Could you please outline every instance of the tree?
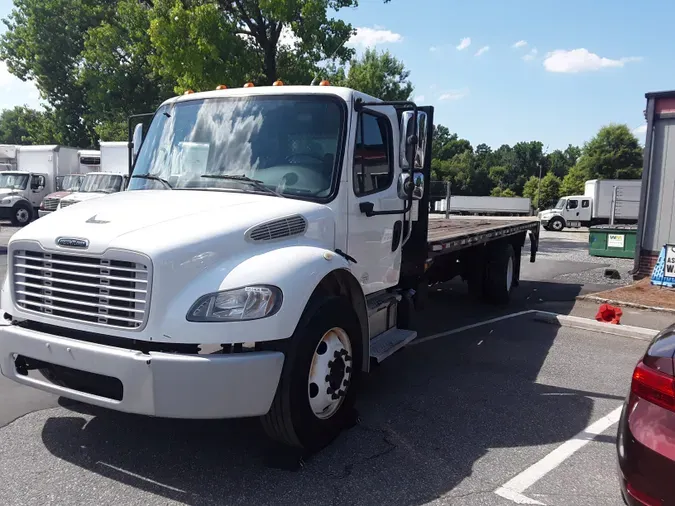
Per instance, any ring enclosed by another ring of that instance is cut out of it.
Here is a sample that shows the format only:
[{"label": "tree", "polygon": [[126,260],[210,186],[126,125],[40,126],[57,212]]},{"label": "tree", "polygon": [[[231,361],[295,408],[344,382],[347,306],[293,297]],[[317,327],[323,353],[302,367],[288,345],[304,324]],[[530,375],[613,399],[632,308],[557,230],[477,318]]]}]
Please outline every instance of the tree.
[{"label": "tree", "polygon": [[432,157],[441,160],[451,160],[457,155],[467,151],[474,152],[470,142],[465,139],[459,139],[456,133],[451,133],[447,128],[442,125],[437,125],[434,131],[432,143]]},{"label": "tree", "polygon": [[80,55],[84,47],[84,36],[89,29],[98,25],[105,19],[112,19],[115,15],[115,0],[14,0],[14,8],[8,18],[4,20],[7,30],[0,38],[0,59],[5,61],[10,72],[21,79],[34,81],[41,94],[53,108],[53,117],[65,143],[75,146],[88,146],[93,135],[93,130],[81,120],[87,110],[84,90],[77,77],[82,61]]},{"label": "tree", "polygon": [[346,78],[337,80],[336,84],[352,88],[384,100],[409,100],[414,87],[408,79],[410,72],[406,70],[404,64],[387,51],[379,53],[374,49],[366,49],[361,58],[356,58],[351,60]]},{"label": "tree", "polygon": [[[561,180],[550,171],[541,180],[541,186],[539,189],[539,180],[537,176],[531,176],[524,185],[523,192],[523,197],[530,198],[534,208],[543,208],[552,204],[559,198],[560,192]],[[541,205],[540,207],[538,198],[540,194],[541,200]]]},{"label": "tree", "polygon": [[53,112],[48,110],[44,111],[38,111],[26,107],[18,106],[11,109],[3,110],[0,114],[0,144],[21,144],[25,145],[40,144],[58,144],[62,143],[62,137],[55,124]]},{"label": "tree", "polygon": [[612,179],[628,179],[642,177],[643,151],[637,139],[626,124],[611,124],[601,128],[597,135],[586,143],[582,151],[582,155],[578,163],[580,167],[584,169],[591,178]]},{"label": "tree", "polygon": [[85,92],[88,110],[84,115],[86,121],[93,126],[98,138],[104,140],[126,140],[128,136],[127,127],[127,118],[132,114],[151,111],[172,94],[173,84],[166,81],[150,66],[149,55],[154,54],[149,34],[150,21],[149,16],[149,9],[137,0],[120,0],[117,6],[117,12],[114,20],[105,20],[98,26],[89,29],[85,36],[84,49],[81,54],[83,64],[78,78]]},{"label": "tree", "polygon": [[584,194],[585,184],[586,180],[590,179],[588,172],[585,168],[579,165],[576,165],[570,169],[563,179],[560,189],[560,196],[579,195]]},{"label": "tree", "polygon": [[494,187],[496,188],[493,188],[490,194],[491,196],[502,197],[516,197],[517,195],[511,190],[507,188],[503,189],[499,187]]}]

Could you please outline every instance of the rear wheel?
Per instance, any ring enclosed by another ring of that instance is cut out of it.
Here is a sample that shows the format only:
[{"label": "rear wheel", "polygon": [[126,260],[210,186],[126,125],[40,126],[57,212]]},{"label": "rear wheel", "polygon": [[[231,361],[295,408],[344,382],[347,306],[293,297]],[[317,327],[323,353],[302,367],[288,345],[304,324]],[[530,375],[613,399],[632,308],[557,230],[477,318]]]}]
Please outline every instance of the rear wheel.
[{"label": "rear wheel", "polygon": [[31,221],[33,212],[31,206],[25,202],[20,201],[15,204],[12,210],[12,214],[11,219],[12,225],[17,226],[25,226]]},{"label": "rear wheel", "polygon": [[491,302],[499,304],[505,304],[509,302],[510,296],[517,274],[514,247],[509,243],[496,244],[490,255],[487,267],[485,289],[485,294]]},{"label": "rear wheel", "polygon": [[271,438],[283,444],[309,451],[317,451],[335,439],[353,418],[353,409],[361,364],[361,329],[357,316],[348,300],[341,297],[328,297],[318,305],[312,305],[308,307],[289,344],[280,381],[270,411],[262,417],[263,428]]}]

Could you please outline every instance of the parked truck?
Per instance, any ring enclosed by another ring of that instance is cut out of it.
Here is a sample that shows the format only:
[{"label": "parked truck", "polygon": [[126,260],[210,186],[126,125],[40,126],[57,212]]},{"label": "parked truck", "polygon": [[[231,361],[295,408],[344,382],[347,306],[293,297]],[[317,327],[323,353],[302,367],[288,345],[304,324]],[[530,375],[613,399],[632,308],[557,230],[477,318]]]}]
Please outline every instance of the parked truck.
[{"label": "parked truck", "polygon": [[54,192],[57,186],[57,178],[79,172],[77,149],[63,146],[50,145],[40,146],[18,146],[17,151],[17,165],[16,170],[4,171],[0,172],[0,219],[11,219],[13,226],[26,226],[33,218],[38,216],[38,209],[44,197],[48,194]]},{"label": "parked truck", "polygon": [[122,142],[100,141],[100,171],[86,174],[78,190],[63,198],[59,201],[58,210],[77,203],[98,198],[124,190],[128,184],[129,166],[129,142]]},{"label": "parked truck", "polygon": [[429,179],[434,109],[409,102],[387,102],[324,82],[319,86],[270,86],[191,93],[167,100],[158,108],[143,140],[143,125],[137,124],[133,136],[134,166],[128,190],[53,213],[16,233],[8,244],[8,267],[0,300],[5,325],[0,326],[0,370],[8,379],[55,394],[119,411],[165,417],[203,419],[259,416],[268,435],[283,444],[312,451],[330,442],[348,422],[363,375],[416,337],[411,315],[423,307],[429,285],[462,276],[474,298],[505,304],[518,284],[522,249],[530,232],[530,262],[536,259],[539,223],[535,218],[469,219],[429,219],[429,201],[423,185]]},{"label": "parked truck", "polygon": [[39,217],[42,217],[58,209],[61,199],[79,190],[86,173],[98,171],[100,168],[100,150],[78,150],[78,156],[79,168],[77,174],[72,174],[57,177],[57,186],[56,191],[45,196],[38,211]]},{"label": "parked truck", "polygon": [[560,198],[554,208],[542,211],[538,215],[543,227],[548,230],[561,231],[566,227],[575,228],[606,224],[612,222],[618,224],[637,224],[640,199],[641,185],[641,180],[597,180],[586,180],[584,195],[578,196],[569,196]]},{"label": "parked truck", "polygon": [[[450,213],[464,215],[480,215],[497,216],[501,215],[512,216],[528,216],[532,214],[531,199],[522,197],[471,196],[455,195],[450,197]],[[434,212],[445,212],[447,208],[447,199],[435,201]]]}]

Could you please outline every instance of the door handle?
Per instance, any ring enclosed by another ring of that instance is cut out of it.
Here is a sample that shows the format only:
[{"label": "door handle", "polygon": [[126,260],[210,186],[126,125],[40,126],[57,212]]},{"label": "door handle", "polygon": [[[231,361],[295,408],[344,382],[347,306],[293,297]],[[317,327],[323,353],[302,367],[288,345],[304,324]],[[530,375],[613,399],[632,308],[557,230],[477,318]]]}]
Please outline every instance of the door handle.
[{"label": "door handle", "polygon": [[396,251],[399,245],[401,239],[402,225],[402,220],[397,220],[394,224],[392,236],[392,243],[391,250],[392,252]]}]

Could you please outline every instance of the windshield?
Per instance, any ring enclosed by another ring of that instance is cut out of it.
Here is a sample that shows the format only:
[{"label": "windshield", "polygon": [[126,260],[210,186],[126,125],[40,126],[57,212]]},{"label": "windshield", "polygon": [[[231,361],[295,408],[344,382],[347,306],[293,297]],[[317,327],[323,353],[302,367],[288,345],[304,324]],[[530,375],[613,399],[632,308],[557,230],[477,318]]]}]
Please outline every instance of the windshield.
[{"label": "windshield", "polygon": [[559,210],[564,208],[565,206],[566,199],[562,198],[557,202],[557,203],[554,208],[554,209]]},{"label": "windshield", "polygon": [[121,191],[122,181],[122,175],[100,174],[87,174],[85,177],[79,190],[81,192],[95,192],[112,193]]},{"label": "windshield", "polygon": [[8,172],[0,173],[0,188],[7,189],[16,189],[25,190],[27,186],[28,182],[29,176],[28,174],[21,174]]},{"label": "windshield", "polygon": [[[228,175],[244,176],[259,180],[267,187],[281,194],[312,199],[327,199],[331,194],[336,177],[342,139],[344,120],[343,110],[336,99],[326,96],[281,96],[231,97],[181,102],[160,108],[153,120],[135,166],[134,175],[150,174],[165,179],[175,189],[224,189],[264,193],[263,189],[241,182],[201,176]],[[132,178],[129,189],[167,189],[166,185],[150,179]]]},{"label": "windshield", "polygon": [[82,183],[83,176],[79,175],[67,175],[60,179],[57,184],[57,191],[77,191]]}]

